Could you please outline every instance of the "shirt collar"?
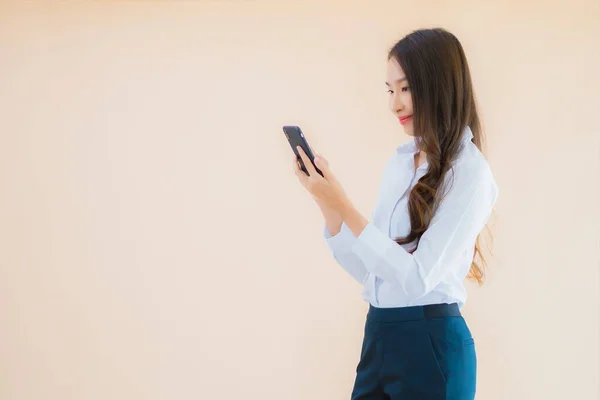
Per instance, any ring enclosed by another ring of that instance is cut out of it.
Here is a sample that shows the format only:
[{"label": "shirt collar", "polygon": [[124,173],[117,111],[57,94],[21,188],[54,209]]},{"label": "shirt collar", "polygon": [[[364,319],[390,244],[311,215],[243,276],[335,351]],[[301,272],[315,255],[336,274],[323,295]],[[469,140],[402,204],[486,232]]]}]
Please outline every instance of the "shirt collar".
[{"label": "shirt collar", "polygon": [[463,131],[462,136],[462,144],[472,141],[473,137],[474,137],[470,127],[467,125]]},{"label": "shirt collar", "polygon": [[[417,149],[417,138],[414,138],[408,142],[397,147],[397,152],[400,154],[413,154]],[[473,137],[474,137],[472,131],[468,125],[467,125],[463,131],[462,136],[461,143],[464,144],[468,142],[472,141]]]}]

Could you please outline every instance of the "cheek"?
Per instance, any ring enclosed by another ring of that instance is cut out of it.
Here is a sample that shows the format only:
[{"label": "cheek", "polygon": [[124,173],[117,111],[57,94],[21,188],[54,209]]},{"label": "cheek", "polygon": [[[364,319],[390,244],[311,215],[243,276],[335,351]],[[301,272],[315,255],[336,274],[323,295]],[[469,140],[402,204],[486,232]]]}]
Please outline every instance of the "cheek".
[{"label": "cheek", "polygon": [[413,107],[411,94],[410,93],[406,93],[406,95],[404,99],[405,103],[405,108],[412,113]]}]

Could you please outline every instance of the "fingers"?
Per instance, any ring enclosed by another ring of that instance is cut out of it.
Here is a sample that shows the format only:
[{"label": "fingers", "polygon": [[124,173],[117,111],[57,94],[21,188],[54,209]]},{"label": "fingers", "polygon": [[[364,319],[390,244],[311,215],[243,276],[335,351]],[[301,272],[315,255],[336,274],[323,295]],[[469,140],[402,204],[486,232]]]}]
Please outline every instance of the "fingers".
[{"label": "fingers", "polygon": [[294,154],[293,161],[294,171],[297,176],[299,172],[302,172],[301,169],[298,159]]},{"label": "fingers", "polygon": [[328,167],[328,161],[319,153],[314,152],[315,158],[315,165],[317,162],[320,163],[322,167],[323,166]]},{"label": "fingers", "polygon": [[309,158],[304,151],[299,145],[297,148],[300,156],[303,162],[305,167],[308,172],[310,177],[314,177],[314,176],[318,175],[312,163]]},{"label": "fingers", "polygon": [[303,184],[308,177],[305,173],[301,168],[299,161],[296,155],[294,155],[293,157],[294,173]]},{"label": "fingers", "polygon": [[318,169],[323,173],[324,178],[329,179],[330,174],[328,161],[321,156],[319,155],[315,155],[315,164]]}]

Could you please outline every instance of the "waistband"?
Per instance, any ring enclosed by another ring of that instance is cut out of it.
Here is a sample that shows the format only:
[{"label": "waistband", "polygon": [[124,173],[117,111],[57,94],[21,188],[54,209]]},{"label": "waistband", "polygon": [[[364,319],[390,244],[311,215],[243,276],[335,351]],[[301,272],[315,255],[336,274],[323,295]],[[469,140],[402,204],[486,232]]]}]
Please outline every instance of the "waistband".
[{"label": "waistband", "polygon": [[367,319],[374,322],[397,322],[446,317],[453,317],[462,316],[457,303],[450,304],[436,304],[421,306],[416,306],[392,308],[380,308],[370,305],[369,310],[367,315]]}]

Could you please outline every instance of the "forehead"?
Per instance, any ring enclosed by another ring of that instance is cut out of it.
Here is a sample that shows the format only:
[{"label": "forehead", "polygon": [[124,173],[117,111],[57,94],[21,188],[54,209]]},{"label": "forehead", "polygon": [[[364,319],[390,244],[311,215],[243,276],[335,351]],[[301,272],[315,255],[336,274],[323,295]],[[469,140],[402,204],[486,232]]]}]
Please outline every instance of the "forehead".
[{"label": "forehead", "polygon": [[386,81],[390,84],[394,84],[396,81],[405,77],[405,75],[401,67],[395,58],[391,58],[387,63]]}]

